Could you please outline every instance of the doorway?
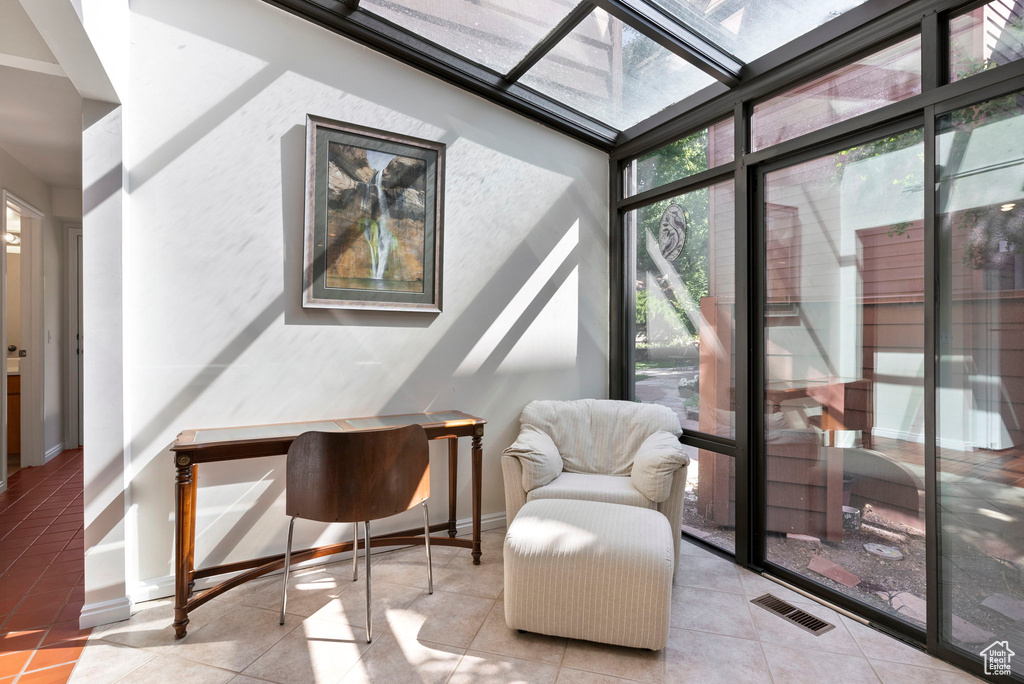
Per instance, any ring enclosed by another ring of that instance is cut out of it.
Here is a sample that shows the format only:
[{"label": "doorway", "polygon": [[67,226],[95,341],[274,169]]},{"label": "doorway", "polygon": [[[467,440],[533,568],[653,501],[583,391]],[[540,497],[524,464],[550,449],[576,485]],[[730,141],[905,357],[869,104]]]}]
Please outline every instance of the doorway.
[{"label": "doorway", "polygon": [[922,639],[927,621],[927,536],[925,452],[925,340],[924,127],[909,126],[855,145],[840,143],[761,167],[759,175],[762,265],[762,396],[761,516],[764,569],[838,603],[844,598],[878,624]]},{"label": "doorway", "polygon": [[45,462],[43,451],[42,380],[42,347],[41,236],[44,214],[5,189],[0,195],[0,236],[0,270],[3,274],[3,296],[0,305],[0,347],[6,352],[0,391],[0,413],[3,417],[3,429],[0,433],[0,491],[6,490],[9,475],[23,467],[41,465]]}]

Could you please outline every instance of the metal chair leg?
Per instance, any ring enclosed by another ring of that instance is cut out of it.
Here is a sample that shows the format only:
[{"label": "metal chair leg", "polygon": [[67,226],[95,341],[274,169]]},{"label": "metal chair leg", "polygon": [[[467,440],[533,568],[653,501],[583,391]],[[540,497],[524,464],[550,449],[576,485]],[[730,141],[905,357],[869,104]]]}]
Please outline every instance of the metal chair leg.
[{"label": "metal chair leg", "polygon": [[292,545],[295,516],[291,516],[289,524],[285,557],[283,579],[282,601],[279,624],[284,626],[287,602],[287,590],[289,579],[290,566]]},{"label": "metal chair leg", "polygon": [[358,521],[353,526],[353,548],[352,581],[355,582],[358,578]]},{"label": "metal chair leg", "polygon": [[424,529],[426,553],[428,566],[428,593],[433,594],[432,569],[432,565],[429,520],[429,516],[427,503],[424,499],[422,503],[424,519]]},{"label": "metal chair leg", "polygon": [[371,643],[372,639],[371,610],[371,573],[370,550],[370,524],[368,520],[364,524],[364,534],[365,550],[364,554],[365,562],[366,588],[366,623],[367,643]]}]

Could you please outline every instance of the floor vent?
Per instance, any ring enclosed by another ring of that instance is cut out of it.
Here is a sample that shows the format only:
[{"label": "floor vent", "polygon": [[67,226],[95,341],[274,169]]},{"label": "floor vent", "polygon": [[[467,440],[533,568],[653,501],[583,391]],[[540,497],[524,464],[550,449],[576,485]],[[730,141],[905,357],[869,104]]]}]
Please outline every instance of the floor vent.
[{"label": "floor vent", "polygon": [[823,634],[834,628],[832,624],[818,618],[770,594],[766,594],[750,601],[753,603],[805,630],[816,636]]}]

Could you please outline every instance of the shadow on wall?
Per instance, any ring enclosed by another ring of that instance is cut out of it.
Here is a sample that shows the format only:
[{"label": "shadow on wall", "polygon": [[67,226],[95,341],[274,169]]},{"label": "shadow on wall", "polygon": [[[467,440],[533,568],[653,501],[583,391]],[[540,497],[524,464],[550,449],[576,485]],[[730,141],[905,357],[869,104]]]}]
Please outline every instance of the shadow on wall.
[{"label": "shadow on wall", "polygon": [[[157,564],[170,568],[173,533],[173,458],[165,445],[172,430],[221,423],[224,415],[252,413],[241,396],[231,407],[212,388],[234,376],[240,358],[267,353],[257,342],[265,334],[285,328],[309,328],[308,349],[287,350],[292,354],[310,354],[330,349],[330,327],[403,329],[404,350],[414,362],[395,370],[392,358],[373,357],[374,348],[365,345],[336,350],[339,354],[366,355],[370,371],[342,380],[357,388],[369,377],[380,377],[365,413],[395,413],[456,407],[477,412],[490,420],[486,441],[484,502],[502,500],[501,476],[494,453],[515,439],[521,405],[529,398],[570,398],[607,391],[607,246],[593,243],[606,223],[606,187],[589,178],[579,179],[581,153],[568,160],[542,143],[525,152],[518,137],[557,135],[495,107],[490,128],[466,121],[438,107],[419,107],[415,119],[403,113],[414,102],[451,87],[424,76],[409,80],[407,67],[367,53],[380,68],[339,72],[329,60],[308,60],[288,46],[300,41],[317,44],[320,51],[337,50],[339,38],[259,2],[185,0],[171,10],[163,3],[141,0],[132,9],[148,22],[161,22],[226,50],[257,56],[264,66],[172,133],[130,169],[132,192],[158,193],[161,173],[190,163],[188,155],[285,76],[297,74],[323,84],[324,100],[335,97],[328,116],[355,91],[374,100],[355,105],[362,113],[389,108],[402,130],[443,138],[450,148],[464,144],[463,159],[483,151],[467,178],[479,183],[458,202],[486,201],[491,212],[484,222],[474,213],[447,223],[459,227],[464,272],[479,271],[479,276],[463,277],[460,288],[450,288],[459,266],[446,258],[446,310],[442,317],[413,313],[302,309],[301,304],[305,137],[304,126],[291,123],[278,134],[283,267],[280,290],[260,272],[262,290],[249,301],[266,301],[244,324],[232,325],[214,354],[202,349],[217,337],[211,329],[185,364],[161,369],[184,378],[155,409],[142,409],[130,444],[134,468],[131,499],[136,511],[140,559],[147,559],[142,579],[150,579]],[[261,545],[277,548],[282,542],[287,520],[270,523],[275,507],[283,504],[283,459],[251,461],[251,467],[206,466],[201,470],[197,566],[221,563]],[[516,166],[565,179],[565,186],[549,187],[542,200],[488,182],[503,166]],[[524,339],[529,341],[535,355],[545,353],[543,335],[553,324],[573,346],[555,364],[531,368],[521,362]],[[302,387],[289,387],[277,397],[254,397],[267,412],[276,400],[287,414],[289,398]],[[492,235],[502,236],[500,258],[490,253],[478,260],[467,244],[488,250]],[[334,386],[318,387],[325,417],[339,410],[328,398]],[[408,88],[380,88],[382,74],[395,73]],[[468,501],[469,468],[460,469],[460,501]],[[573,311],[552,319],[552,304],[570,301]],[[120,489],[122,473],[110,469],[99,476]],[[507,218],[517,211],[530,217],[510,232]],[[101,517],[102,534],[122,522],[120,516]],[[211,166],[209,184],[232,188]],[[250,227],[263,240],[271,220]],[[252,20],[249,31],[237,31],[239,15]],[[217,490],[217,506],[204,509],[203,500]],[[481,103],[465,94],[469,117]],[[434,476],[439,486],[445,470],[437,468]],[[265,36],[268,25],[281,35]],[[578,370],[582,359],[590,377]],[[475,364],[463,364],[473,354]]]}]

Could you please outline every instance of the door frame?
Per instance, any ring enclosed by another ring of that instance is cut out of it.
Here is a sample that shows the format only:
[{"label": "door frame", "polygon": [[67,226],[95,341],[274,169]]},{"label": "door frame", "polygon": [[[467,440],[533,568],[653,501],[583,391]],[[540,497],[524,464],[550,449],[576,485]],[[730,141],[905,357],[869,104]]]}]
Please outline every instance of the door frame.
[{"label": "door frame", "polygon": [[82,292],[81,287],[81,273],[79,259],[79,241],[82,237],[82,226],[77,223],[65,224],[64,265],[64,274],[66,282],[66,305],[65,326],[66,386],[67,394],[65,404],[65,448],[72,449],[80,447],[83,443],[82,435],[81,410],[83,399],[83,384],[78,370],[81,359],[81,341],[75,337],[76,331],[81,331]]},{"label": "door frame", "polygon": [[[43,296],[43,235],[45,216],[42,211],[8,190],[2,189],[0,193],[0,212],[2,216],[2,230],[6,233],[6,209],[9,204],[15,206],[22,216],[34,222],[22,230],[22,254],[29,258],[22,258],[22,347],[27,353],[20,370],[22,376],[21,455],[22,466],[37,466],[45,463],[43,423],[44,337]],[[6,288],[7,249],[2,250],[3,300],[0,310],[0,349],[7,350]],[[5,428],[0,443],[1,478],[5,490],[7,479],[7,437]],[[2,398],[3,423],[6,429],[7,395],[7,374],[4,366],[0,386]],[[6,352],[3,356],[6,365]]]},{"label": "door frame", "polygon": [[[749,241],[750,300],[748,325],[751,332],[749,343],[751,348],[748,403],[751,425],[749,446],[750,454],[751,515],[752,519],[750,557],[752,564],[767,575],[780,579],[804,592],[817,596],[845,612],[870,622],[873,626],[898,638],[924,647],[927,642],[927,629],[900,620],[874,607],[769,560],[767,544],[767,450],[764,437],[766,429],[764,411],[766,399],[767,365],[766,361],[767,343],[764,322],[767,291],[766,244],[767,229],[765,211],[765,176],[774,171],[787,168],[891,135],[917,128],[925,129],[925,117],[921,114],[915,114],[888,123],[845,136],[837,136],[824,143],[805,148],[796,153],[768,160],[750,167],[752,186],[751,237]],[[931,519],[926,519],[926,529],[933,527]]]}]

